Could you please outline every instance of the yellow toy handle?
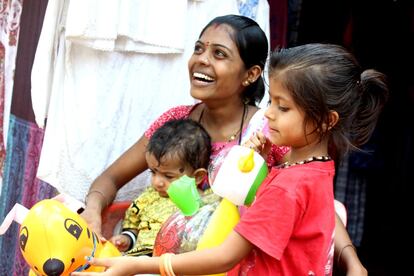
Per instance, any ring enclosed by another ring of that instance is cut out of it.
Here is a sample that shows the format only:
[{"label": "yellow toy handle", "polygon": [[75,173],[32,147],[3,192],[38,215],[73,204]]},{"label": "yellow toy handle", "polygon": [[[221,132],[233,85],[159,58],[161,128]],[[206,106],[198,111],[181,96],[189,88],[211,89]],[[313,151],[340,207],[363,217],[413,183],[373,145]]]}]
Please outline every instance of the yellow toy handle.
[{"label": "yellow toy handle", "polygon": [[243,156],[241,156],[238,162],[238,167],[240,171],[246,173],[252,171],[255,165],[254,160],[254,150],[252,149],[251,148],[249,152],[247,155]]},{"label": "yellow toy handle", "polygon": [[[234,228],[238,222],[240,218],[237,206],[226,199],[224,197],[214,212],[206,229],[203,235],[200,239],[197,246],[197,250],[214,247],[220,245],[227,237]],[[217,276],[219,275],[222,276],[226,275],[225,273],[223,274],[213,274]]]}]

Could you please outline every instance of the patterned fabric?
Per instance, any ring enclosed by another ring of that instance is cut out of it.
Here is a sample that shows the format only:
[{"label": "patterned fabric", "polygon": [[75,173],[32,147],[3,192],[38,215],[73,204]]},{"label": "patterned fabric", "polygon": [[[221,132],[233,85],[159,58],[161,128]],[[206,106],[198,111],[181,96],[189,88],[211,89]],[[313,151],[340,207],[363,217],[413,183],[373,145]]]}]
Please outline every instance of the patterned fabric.
[{"label": "patterned fabric", "polygon": [[[2,43],[0,43],[0,176],[2,176],[2,172],[3,164],[6,152],[5,151],[4,138],[3,133],[4,111],[5,88],[4,84],[5,64],[5,49]],[[0,186],[1,188],[1,183]]]},{"label": "patterned fabric", "polygon": [[156,236],[163,223],[176,211],[178,210],[175,204],[168,198],[160,197],[158,192],[153,187],[149,187],[136,199],[133,202],[127,210],[125,216],[123,223],[123,230],[133,229],[138,231],[137,241],[134,247],[125,253],[128,255],[136,255],[134,256],[152,254],[153,249]]},{"label": "patterned fabric", "polygon": [[17,40],[19,31],[20,17],[22,10],[22,0],[2,0],[0,3],[0,80],[0,177],[3,172],[3,164],[6,152],[5,151],[5,142],[3,138],[7,136],[8,126],[8,121],[10,106],[10,100],[12,92],[15,63],[17,48]]},{"label": "patterned fabric", "polygon": [[359,170],[350,167],[350,158],[347,156],[340,162],[335,179],[335,198],[344,204],[347,210],[347,230],[354,245],[358,247],[360,246],[364,230],[365,208],[366,200],[366,190],[367,182],[366,175]]},{"label": "patterned fabric", "polygon": [[[0,203],[0,222],[15,204],[19,203],[28,208],[32,207],[37,201],[54,196],[56,192],[51,186],[36,179],[35,175],[38,167],[40,151],[44,133],[30,119],[33,113],[30,104],[30,69],[36,47],[38,36],[42,23],[47,0],[25,1],[25,10],[22,9],[23,0],[12,0],[10,1],[1,1],[0,12],[1,42],[5,48],[5,71],[0,73],[3,74],[5,89],[4,122],[3,131],[7,130],[7,150],[5,158]],[[21,254],[19,247],[18,231],[19,225],[14,222],[6,233],[0,239],[0,275],[27,275],[28,267]],[[11,93],[14,98],[11,100]]]},{"label": "patterned fabric", "polygon": [[[39,155],[43,137],[43,131],[34,124],[10,115],[10,128],[7,146],[8,150],[5,162],[3,182],[0,201],[0,221],[3,221],[4,217],[11,209],[15,203],[21,203],[24,207],[31,208],[38,200],[52,197],[57,194],[53,187],[39,180],[35,176],[36,168],[38,163]],[[18,247],[18,224],[13,223],[6,233],[0,237],[0,275],[26,275],[28,270],[27,265],[22,256]]]}]

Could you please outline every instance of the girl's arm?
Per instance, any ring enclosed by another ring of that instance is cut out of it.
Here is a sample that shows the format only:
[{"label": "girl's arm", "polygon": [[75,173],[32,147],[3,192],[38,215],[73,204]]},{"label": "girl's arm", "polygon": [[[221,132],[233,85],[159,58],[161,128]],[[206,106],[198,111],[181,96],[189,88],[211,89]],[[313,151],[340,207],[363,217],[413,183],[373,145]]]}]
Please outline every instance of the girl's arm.
[{"label": "girl's arm", "polygon": [[356,251],[346,229],[340,218],[336,214],[335,231],[334,241],[335,245],[335,261],[337,262],[337,266],[349,276],[365,276],[369,274],[366,269],[362,264],[359,259]]},{"label": "girl's arm", "polygon": [[[171,259],[172,269],[176,275],[200,275],[220,273],[228,271],[243,259],[251,250],[253,246],[250,242],[245,239],[236,232],[232,231],[226,240],[219,246],[210,249],[200,250],[172,256]],[[141,273],[160,273],[159,264],[161,258],[157,257],[148,258],[144,257],[124,257],[106,258],[94,258],[90,263],[97,266],[103,266],[107,267],[106,272],[103,272],[103,275],[132,275]],[[79,276],[97,275],[96,273],[90,272],[74,272],[70,275]]]},{"label": "girl's arm", "polygon": [[85,200],[86,207],[83,213],[81,214],[91,228],[98,236],[102,237],[101,230],[101,213],[112,202],[116,195],[117,191],[129,181],[142,172],[148,167],[145,158],[145,151],[148,140],[144,135],[138,141],[125,152],[109,167],[100,175],[95,179],[90,188]]}]

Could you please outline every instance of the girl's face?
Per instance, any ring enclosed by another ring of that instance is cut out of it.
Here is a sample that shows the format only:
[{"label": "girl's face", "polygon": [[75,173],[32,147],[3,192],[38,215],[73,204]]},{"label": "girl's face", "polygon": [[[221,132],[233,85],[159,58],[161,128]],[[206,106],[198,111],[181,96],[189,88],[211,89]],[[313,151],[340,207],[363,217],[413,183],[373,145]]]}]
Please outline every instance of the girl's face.
[{"label": "girl's face", "polygon": [[315,130],[314,124],[308,122],[304,132],[304,122],[305,114],[301,108],[297,106],[292,97],[290,91],[285,88],[280,81],[274,78],[270,78],[269,89],[269,94],[270,104],[265,113],[265,117],[268,119],[269,129],[269,138],[272,143],[281,146],[289,146],[293,148],[302,148],[311,144],[317,143],[319,139],[318,133]]},{"label": "girl's face", "polygon": [[239,97],[243,89],[242,82],[243,78],[247,75],[247,71],[241,58],[237,47],[231,37],[232,28],[224,24],[219,25],[214,25],[209,27],[195,44],[193,53],[188,63],[191,86],[191,95],[195,98],[204,101],[209,99],[222,100],[228,98]]},{"label": "girl's face", "polygon": [[154,188],[162,197],[168,197],[167,191],[172,181],[179,179],[182,175],[193,176],[194,170],[189,166],[183,167],[181,160],[177,156],[167,155],[162,158],[161,163],[150,153],[146,153],[146,160],[149,168],[152,175],[151,181]]}]

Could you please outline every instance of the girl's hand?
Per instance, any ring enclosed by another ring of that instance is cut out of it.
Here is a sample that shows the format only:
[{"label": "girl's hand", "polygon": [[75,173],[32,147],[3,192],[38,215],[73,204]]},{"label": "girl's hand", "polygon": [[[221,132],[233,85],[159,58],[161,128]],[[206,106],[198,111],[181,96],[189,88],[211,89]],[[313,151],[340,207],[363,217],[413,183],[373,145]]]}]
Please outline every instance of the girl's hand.
[{"label": "girl's hand", "polygon": [[135,275],[134,270],[134,262],[141,257],[119,256],[121,257],[101,258],[92,258],[87,262],[92,266],[105,267],[107,269],[103,272],[91,272],[87,271],[79,272],[72,272],[70,276],[85,276],[102,275],[120,276]]},{"label": "girl's hand", "polygon": [[262,132],[258,131],[252,135],[248,141],[243,144],[243,146],[248,147],[254,150],[264,157],[266,159],[268,154],[270,151],[271,147],[271,143]]},{"label": "girl's hand", "polygon": [[111,236],[110,242],[111,242],[117,247],[119,251],[123,252],[127,251],[130,247],[131,241],[131,239],[125,235],[121,235],[123,234],[119,235],[116,235],[112,237]]}]

